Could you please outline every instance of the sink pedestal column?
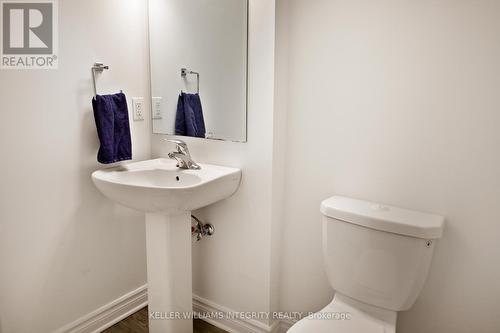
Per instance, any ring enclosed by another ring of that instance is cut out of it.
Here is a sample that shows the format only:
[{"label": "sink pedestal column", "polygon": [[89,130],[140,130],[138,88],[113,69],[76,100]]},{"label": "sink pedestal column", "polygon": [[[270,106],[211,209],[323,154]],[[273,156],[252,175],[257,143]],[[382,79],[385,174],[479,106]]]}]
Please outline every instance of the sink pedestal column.
[{"label": "sink pedestal column", "polygon": [[191,216],[190,212],[169,216],[150,213],[146,214],[147,264],[149,319],[149,329],[151,333],[193,333],[193,323],[191,315],[192,309],[192,275],[191,242]]}]

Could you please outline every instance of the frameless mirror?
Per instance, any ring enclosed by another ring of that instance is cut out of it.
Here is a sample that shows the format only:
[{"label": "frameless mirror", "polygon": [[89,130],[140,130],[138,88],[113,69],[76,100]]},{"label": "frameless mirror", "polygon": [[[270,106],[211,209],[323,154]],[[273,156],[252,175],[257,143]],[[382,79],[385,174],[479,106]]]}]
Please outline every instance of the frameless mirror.
[{"label": "frameless mirror", "polygon": [[248,23],[248,0],[149,0],[149,15],[153,132],[157,134],[183,135],[242,142],[246,141],[247,125],[247,45]]}]

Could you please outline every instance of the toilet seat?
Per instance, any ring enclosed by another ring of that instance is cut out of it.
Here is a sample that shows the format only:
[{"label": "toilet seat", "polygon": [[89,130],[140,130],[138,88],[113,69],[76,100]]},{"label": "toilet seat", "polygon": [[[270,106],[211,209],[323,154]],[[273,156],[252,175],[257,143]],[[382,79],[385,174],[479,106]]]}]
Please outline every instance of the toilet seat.
[{"label": "toilet seat", "polygon": [[[361,303],[344,296],[337,293],[332,302],[323,309],[313,315],[313,317],[307,317],[299,321],[288,330],[288,333],[395,333],[396,312],[372,307]],[[348,314],[348,319],[325,319],[328,318],[338,318],[343,314]]]}]

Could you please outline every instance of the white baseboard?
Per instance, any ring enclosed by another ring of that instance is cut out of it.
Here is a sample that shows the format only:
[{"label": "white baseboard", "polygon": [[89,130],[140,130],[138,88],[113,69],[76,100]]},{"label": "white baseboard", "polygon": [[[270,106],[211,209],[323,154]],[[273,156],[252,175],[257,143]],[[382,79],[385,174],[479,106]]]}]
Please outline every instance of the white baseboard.
[{"label": "white baseboard", "polygon": [[[71,323],[55,331],[54,333],[99,333],[141,309],[147,305],[147,285],[143,285],[137,289],[128,293]],[[245,320],[236,318],[218,319],[207,319],[205,321],[230,333],[285,333],[295,322],[286,320],[284,321],[276,321],[271,325],[267,325],[259,321],[253,319]],[[199,313],[234,313],[235,311],[193,294],[193,311]]]},{"label": "white baseboard", "polygon": [[125,318],[141,309],[147,305],[147,285],[143,285],[137,289],[128,293],[75,321],[54,332],[55,333],[96,333],[101,332]]},{"label": "white baseboard", "polygon": [[297,321],[291,320],[283,320],[280,322],[280,326],[279,333],[286,333],[296,322]]},{"label": "white baseboard", "polygon": [[[208,318],[203,320],[213,325],[230,333],[279,333],[281,328],[280,322],[276,322],[271,325],[267,325],[259,321],[252,319],[244,320],[237,318],[212,319]],[[196,295],[193,295],[193,311],[200,314],[215,313],[236,313],[232,310]]]}]

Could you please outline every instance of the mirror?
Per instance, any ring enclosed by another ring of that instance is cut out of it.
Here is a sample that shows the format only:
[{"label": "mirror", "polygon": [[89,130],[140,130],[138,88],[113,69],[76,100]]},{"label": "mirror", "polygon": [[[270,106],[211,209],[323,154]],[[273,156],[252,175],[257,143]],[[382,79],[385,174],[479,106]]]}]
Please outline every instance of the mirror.
[{"label": "mirror", "polygon": [[247,45],[248,23],[248,0],[149,0],[149,15],[153,133],[201,137],[212,139],[245,142],[247,135]]}]

